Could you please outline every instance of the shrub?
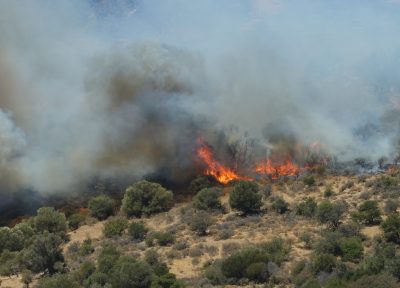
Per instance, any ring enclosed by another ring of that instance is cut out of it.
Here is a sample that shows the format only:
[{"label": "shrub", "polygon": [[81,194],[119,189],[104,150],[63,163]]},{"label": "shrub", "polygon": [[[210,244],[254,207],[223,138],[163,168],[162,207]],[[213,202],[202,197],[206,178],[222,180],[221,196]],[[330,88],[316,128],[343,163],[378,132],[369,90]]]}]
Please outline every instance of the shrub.
[{"label": "shrub", "polygon": [[121,236],[124,231],[127,227],[128,225],[128,221],[127,219],[119,218],[113,218],[115,219],[111,219],[104,224],[103,232],[104,236],[108,237]]},{"label": "shrub", "polygon": [[305,185],[310,186],[311,186],[315,184],[315,179],[313,175],[311,174],[307,174],[309,175],[304,175],[302,180]]},{"label": "shrub", "polygon": [[240,211],[245,214],[258,213],[262,204],[261,197],[258,193],[258,186],[256,183],[249,181],[238,181],[234,186],[233,190],[230,194],[229,201],[231,207]]},{"label": "shrub", "polygon": [[111,279],[112,287],[125,288],[136,287],[140,287],[145,288],[151,286],[152,278],[152,272],[150,267],[146,263],[139,261],[132,257],[128,256],[122,256],[116,263],[112,270]]},{"label": "shrub", "polygon": [[238,279],[247,277],[247,269],[251,264],[256,263],[267,263],[268,259],[267,255],[261,249],[253,247],[245,249],[234,254],[228,257],[222,261],[221,266],[221,270],[224,276],[228,278],[234,278]]},{"label": "shrub", "polygon": [[168,232],[157,232],[147,236],[145,240],[147,245],[149,246],[149,247],[154,245],[154,241],[156,240],[158,245],[162,246],[166,246],[174,243],[175,241],[175,237],[172,233]]},{"label": "shrub", "polygon": [[116,262],[119,258],[121,254],[120,252],[115,245],[110,244],[106,243],[102,248],[97,260],[98,264],[98,271],[105,274],[108,274],[114,266]]},{"label": "shrub", "polygon": [[69,275],[65,274],[58,274],[52,277],[50,277],[42,278],[39,282],[36,287],[39,288],[79,288],[80,286],[79,284],[72,279]]},{"label": "shrub", "polygon": [[124,197],[122,201],[122,205],[121,209],[129,216],[135,216],[139,217],[143,214],[148,215],[168,210],[171,206],[173,197],[172,192],[165,189],[161,185],[143,180],[138,182],[133,185],[128,187],[125,192]]},{"label": "shrub", "polygon": [[221,263],[219,262],[217,262],[213,264],[206,268],[205,273],[206,278],[210,281],[212,285],[221,285],[227,282],[227,280],[221,270]]},{"label": "shrub", "polygon": [[286,244],[284,240],[280,238],[275,238],[270,241],[266,242],[260,244],[261,249],[268,255],[268,259],[271,261],[276,263],[280,265],[286,258],[289,253],[291,249],[291,247],[287,244]]},{"label": "shrub", "polygon": [[393,288],[398,287],[398,284],[395,278],[389,275],[385,274],[380,274],[376,275],[370,275],[372,276],[367,275],[363,276],[353,283],[352,282],[350,287],[355,288]]},{"label": "shrub", "polygon": [[313,198],[307,198],[306,200],[298,204],[296,208],[296,212],[299,216],[300,215],[307,217],[311,217],[310,218],[314,216],[316,212],[317,208],[317,204]]},{"label": "shrub", "polygon": [[312,260],[311,264],[311,268],[314,274],[318,274],[320,272],[324,272],[331,273],[336,265],[336,259],[333,255],[327,254],[317,254]]},{"label": "shrub", "polygon": [[341,203],[332,203],[328,201],[323,201],[318,205],[317,212],[317,219],[323,224],[327,224],[332,228],[336,228],[340,225],[340,221],[346,209],[345,205]]},{"label": "shrub", "polygon": [[90,261],[84,261],[80,266],[73,274],[75,280],[76,280],[80,283],[82,283],[94,273],[96,269],[96,267],[94,263]]},{"label": "shrub", "polygon": [[204,176],[198,176],[190,182],[189,187],[189,191],[194,194],[195,194],[204,189],[212,186],[212,184],[208,178]]},{"label": "shrub", "polygon": [[208,230],[209,226],[213,224],[213,220],[210,215],[206,212],[205,211],[201,211],[195,214],[194,214],[190,221],[190,226],[191,230],[196,232],[200,235],[206,235]]},{"label": "shrub", "polygon": [[283,198],[279,197],[275,197],[272,203],[272,208],[277,212],[281,214],[283,214],[289,210],[289,205]]},{"label": "shrub", "polygon": [[269,276],[268,273],[268,269],[267,264],[266,264],[263,262],[256,262],[258,263],[253,263],[248,266],[246,270],[246,275],[249,279],[259,283],[261,282],[265,282],[267,281]]},{"label": "shrub", "polygon": [[75,230],[79,228],[80,224],[85,221],[86,217],[85,215],[78,213],[74,214],[73,214],[69,217],[68,218],[68,225],[71,230]]},{"label": "shrub", "polygon": [[34,226],[36,231],[41,232],[47,231],[51,233],[65,233],[67,228],[66,216],[62,213],[57,212],[54,208],[50,207],[43,207],[38,209],[37,214],[33,219]]},{"label": "shrub", "polygon": [[327,186],[323,194],[323,195],[325,198],[329,198],[329,197],[333,196],[334,193],[332,188],[331,186]]},{"label": "shrub", "polygon": [[26,270],[26,269],[22,271],[22,273],[21,282],[26,285],[27,288],[29,288],[29,284],[33,281],[33,275],[32,271],[28,270]]},{"label": "shrub", "polygon": [[385,205],[384,209],[385,213],[389,214],[394,213],[396,212],[399,206],[399,201],[396,199],[388,199],[385,204]]},{"label": "shrub", "polygon": [[398,214],[390,214],[385,221],[382,222],[381,226],[383,230],[384,234],[384,238],[388,241],[396,243],[400,243],[400,218]]},{"label": "shrub", "polygon": [[360,239],[355,237],[350,237],[352,238],[344,238],[339,241],[339,245],[341,253],[342,259],[344,261],[350,261],[354,262],[359,260],[362,258],[363,254],[363,247]]},{"label": "shrub", "polygon": [[145,239],[146,235],[149,230],[148,229],[144,224],[143,222],[134,222],[130,224],[128,228],[128,235],[129,235],[131,239],[141,241]]},{"label": "shrub", "polygon": [[43,234],[35,235],[32,240],[32,242],[23,252],[22,260],[25,266],[33,272],[36,273],[42,272],[47,270],[51,274],[55,273],[56,269],[55,264],[58,262],[63,262],[64,260],[60,246],[63,242],[62,238],[56,234],[46,232]]},{"label": "shrub", "polygon": [[99,195],[99,196],[92,198],[89,202],[88,206],[90,213],[90,215],[100,220],[103,220],[107,218],[112,215],[113,215],[115,202],[113,199],[108,196],[104,195]]},{"label": "shrub", "polygon": [[358,211],[354,213],[352,215],[355,220],[361,223],[363,223],[371,225],[380,223],[381,219],[381,213],[378,206],[378,202],[377,201],[367,200],[359,206]]},{"label": "shrub", "polygon": [[205,188],[201,190],[200,190],[194,198],[193,203],[194,208],[201,210],[207,210],[209,211],[214,210],[218,210],[222,208],[221,202],[219,201],[219,197],[221,193],[220,189],[212,188]]},{"label": "shrub", "polygon": [[94,249],[92,244],[92,240],[90,238],[86,238],[88,239],[85,239],[79,249],[79,253],[81,256],[85,256],[89,255],[94,252]]},{"label": "shrub", "polygon": [[20,270],[19,256],[18,252],[13,252],[6,250],[4,250],[0,255],[0,275],[5,276],[10,276],[14,274],[17,274]]}]

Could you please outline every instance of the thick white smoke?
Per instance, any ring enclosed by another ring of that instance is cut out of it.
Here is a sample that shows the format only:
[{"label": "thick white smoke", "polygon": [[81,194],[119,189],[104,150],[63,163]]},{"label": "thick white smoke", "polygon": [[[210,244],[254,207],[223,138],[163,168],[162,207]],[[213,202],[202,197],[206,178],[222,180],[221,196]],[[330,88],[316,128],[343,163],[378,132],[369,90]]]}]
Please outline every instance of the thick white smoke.
[{"label": "thick white smoke", "polygon": [[240,134],[247,133],[264,145],[270,145],[275,136],[295,138],[306,144],[318,140],[340,159],[347,160],[357,157],[395,156],[399,116],[393,104],[399,96],[400,39],[398,35],[400,5],[392,1],[347,1],[343,4],[323,1],[259,0],[245,1],[198,1],[68,0],[62,1],[39,0],[35,1],[0,1],[0,185],[4,191],[29,188],[42,192],[72,191],[94,177],[139,176],[161,169],[169,169],[174,176],[189,168],[198,131],[211,131],[236,126]]}]

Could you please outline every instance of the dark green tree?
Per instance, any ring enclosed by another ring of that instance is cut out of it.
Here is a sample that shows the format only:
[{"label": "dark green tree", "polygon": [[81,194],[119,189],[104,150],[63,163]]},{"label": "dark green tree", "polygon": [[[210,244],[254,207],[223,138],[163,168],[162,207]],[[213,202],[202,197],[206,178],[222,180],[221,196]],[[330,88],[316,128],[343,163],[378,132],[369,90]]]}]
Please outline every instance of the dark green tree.
[{"label": "dark green tree", "polygon": [[262,204],[261,197],[258,193],[259,188],[257,184],[251,181],[238,181],[234,186],[234,187],[230,194],[229,201],[231,207],[240,211],[244,214],[250,214],[259,212]]}]

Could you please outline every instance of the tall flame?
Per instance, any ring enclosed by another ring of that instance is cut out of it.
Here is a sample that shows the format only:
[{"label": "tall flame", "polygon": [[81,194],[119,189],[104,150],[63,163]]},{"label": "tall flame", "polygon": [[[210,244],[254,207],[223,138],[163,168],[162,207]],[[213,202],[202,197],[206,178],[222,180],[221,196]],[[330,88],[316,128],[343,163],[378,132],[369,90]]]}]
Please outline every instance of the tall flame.
[{"label": "tall flame", "polygon": [[264,174],[269,176],[273,179],[279,179],[280,177],[287,176],[296,176],[298,175],[300,171],[300,167],[288,159],[281,163],[272,161],[271,159],[267,159],[262,161],[256,165],[255,172],[259,173],[260,174]]},{"label": "tall flame", "polygon": [[221,164],[216,160],[214,158],[213,152],[209,146],[200,140],[202,145],[198,148],[197,153],[198,157],[208,166],[205,172],[206,175],[212,176],[219,182],[223,184],[227,184],[233,180],[251,180],[251,178],[240,176],[234,171],[228,167]]}]

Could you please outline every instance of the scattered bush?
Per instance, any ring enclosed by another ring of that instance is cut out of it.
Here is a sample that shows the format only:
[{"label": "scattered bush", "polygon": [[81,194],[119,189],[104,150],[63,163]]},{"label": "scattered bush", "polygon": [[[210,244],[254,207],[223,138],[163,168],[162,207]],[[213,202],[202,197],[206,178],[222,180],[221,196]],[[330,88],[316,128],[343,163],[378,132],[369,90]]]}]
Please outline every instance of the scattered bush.
[{"label": "scattered bush", "polygon": [[114,214],[114,209],[115,203],[113,199],[108,196],[104,195],[99,195],[99,196],[92,198],[89,202],[88,206],[90,213],[90,215],[100,220],[103,220]]},{"label": "scattered bush", "polygon": [[165,189],[161,185],[143,180],[138,182],[133,185],[128,187],[125,192],[124,197],[122,201],[122,205],[121,209],[129,216],[135,216],[139,217],[143,214],[148,215],[168,210],[172,205],[172,201],[173,197],[172,192]]},{"label": "scattered bush", "polygon": [[211,211],[214,210],[220,210],[222,207],[221,203],[219,199],[221,193],[221,189],[211,188],[205,188],[201,190],[200,190],[194,198],[193,203],[194,208],[201,210]]},{"label": "scattered bush", "polygon": [[390,214],[385,221],[382,222],[381,226],[383,230],[384,234],[384,238],[388,241],[396,243],[400,243],[400,218],[398,214]]},{"label": "scattered bush", "polygon": [[377,275],[367,275],[363,276],[357,280],[353,283],[352,282],[350,287],[355,288],[393,288],[398,287],[398,285],[397,280],[393,277],[389,275],[385,274],[379,274]]},{"label": "scattered bush", "polygon": [[393,213],[397,213],[396,212],[399,206],[399,201],[396,199],[388,199],[385,204],[384,209],[385,213],[389,214]]},{"label": "scattered bush", "polygon": [[311,174],[306,174],[308,175],[304,175],[302,179],[303,183],[308,186],[313,186],[315,183],[315,179],[313,175]]},{"label": "scattered bush", "polygon": [[145,239],[146,235],[149,230],[148,229],[144,224],[143,222],[133,222],[129,225],[128,230],[128,234],[132,240],[136,240],[141,241]]},{"label": "scattered bush", "polygon": [[355,220],[361,223],[372,225],[380,223],[381,219],[381,213],[378,206],[378,202],[377,201],[367,200],[359,206],[358,211],[354,213],[352,215]]},{"label": "scattered bush", "polygon": [[189,187],[189,191],[194,194],[195,194],[204,189],[207,188],[211,187],[212,185],[211,181],[206,177],[204,176],[197,176],[195,179],[190,182]]},{"label": "scattered bush", "polygon": [[79,284],[70,277],[70,275],[64,274],[58,274],[52,277],[48,277],[42,278],[39,282],[36,287],[39,288],[79,288],[80,286]]},{"label": "scattered bush", "polygon": [[115,219],[111,219],[104,224],[103,233],[105,237],[108,237],[121,236],[122,234],[128,226],[128,220],[123,218],[113,218]]},{"label": "scattered bush", "polygon": [[128,256],[122,256],[115,264],[112,270],[111,275],[111,281],[112,287],[128,288],[133,287],[150,287],[152,280],[152,272],[150,267],[146,263],[139,261],[132,257]]},{"label": "scattered bush", "polygon": [[298,204],[296,208],[296,212],[299,216],[300,215],[307,217],[311,217],[310,218],[314,216],[316,212],[317,208],[317,204],[313,198],[307,198],[306,200]]},{"label": "scattered bush", "polygon": [[38,209],[37,214],[33,219],[34,226],[36,231],[41,233],[46,231],[52,233],[65,233],[67,228],[66,216],[62,213],[57,212],[54,208],[50,207],[43,207]]},{"label": "scattered bush", "polygon": [[352,238],[344,238],[339,241],[339,245],[341,253],[342,259],[344,261],[349,261],[356,262],[362,258],[363,254],[363,248],[362,243],[360,239],[355,237],[350,237]]},{"label": "scattered bush", "polygon": [[200,235],[206,235],[208,230],[209,226],[213,224],[214,221],[208,213],[204,211],[198,211],[200,212],[194,214],[192,218],[191,217],[190,226],[191,230],[196,232]]},{"label": "scattered bush", "polygon": [[154,241],[156,241],[158,245],[162,246],[166,246],[174,243],[175,241],[175,237],[172,233],[168,232],[156,232],[147,236],[145,240],[147,245],[150,247],[154,245]]},{"label": "scattered bush", "polygon": [[272,203],[272,208],[277,212],[281,214],[282,214],[286,213],[289,209],[289,205],[283,198],[279,197],[275,197]]},{"label": "scattered bush", "polygon": [[319,254],[313,257],[311,264],[311,268],[314,274],[319,274],[317,273],[324,272],[331,273],[336,265],[336,259],[333,255],[327,254]]},{"label": "scattered bush", "polygon": [[91,254],[95,251],[94,250],[92,243],[92,240],[90,238],[86,238],[88,239],[85,239],[79,249],[79,254],[82,256],[86,256]]},{"label": "scattered bush", "polygon": [[74,214],[73,214],[69,217],[68,218],[68,226],[71,230],[75,230],[78,229],[82,222],[83,223],[85,221],[86,217],[85,215],[78,213]]},{"label": "scattered bush", "polygon": [[327,198],[332,197],[334,194],[333,190],[331,186],[327,186],[323,194],[324,197]]},{"label": "scattered bush", "polygon": [[339,225],[343,215],[347,208],[344,204],[340,203],[332,203],[328,201],[323,201],[318,205],[317,212],[317,219],[323,224],[327,224],[332,228],[337,228]]},{"label": "scattered bush", "polygon": [[259,189],[257,184],[251,181],[238,181],[234,186],[233,190],[230,194],[229,201],[231,207],[240,211],[244,214],[248,214],[260,212],[259,211],[262,204],[261,197],[258,193],[258,189]]}]

